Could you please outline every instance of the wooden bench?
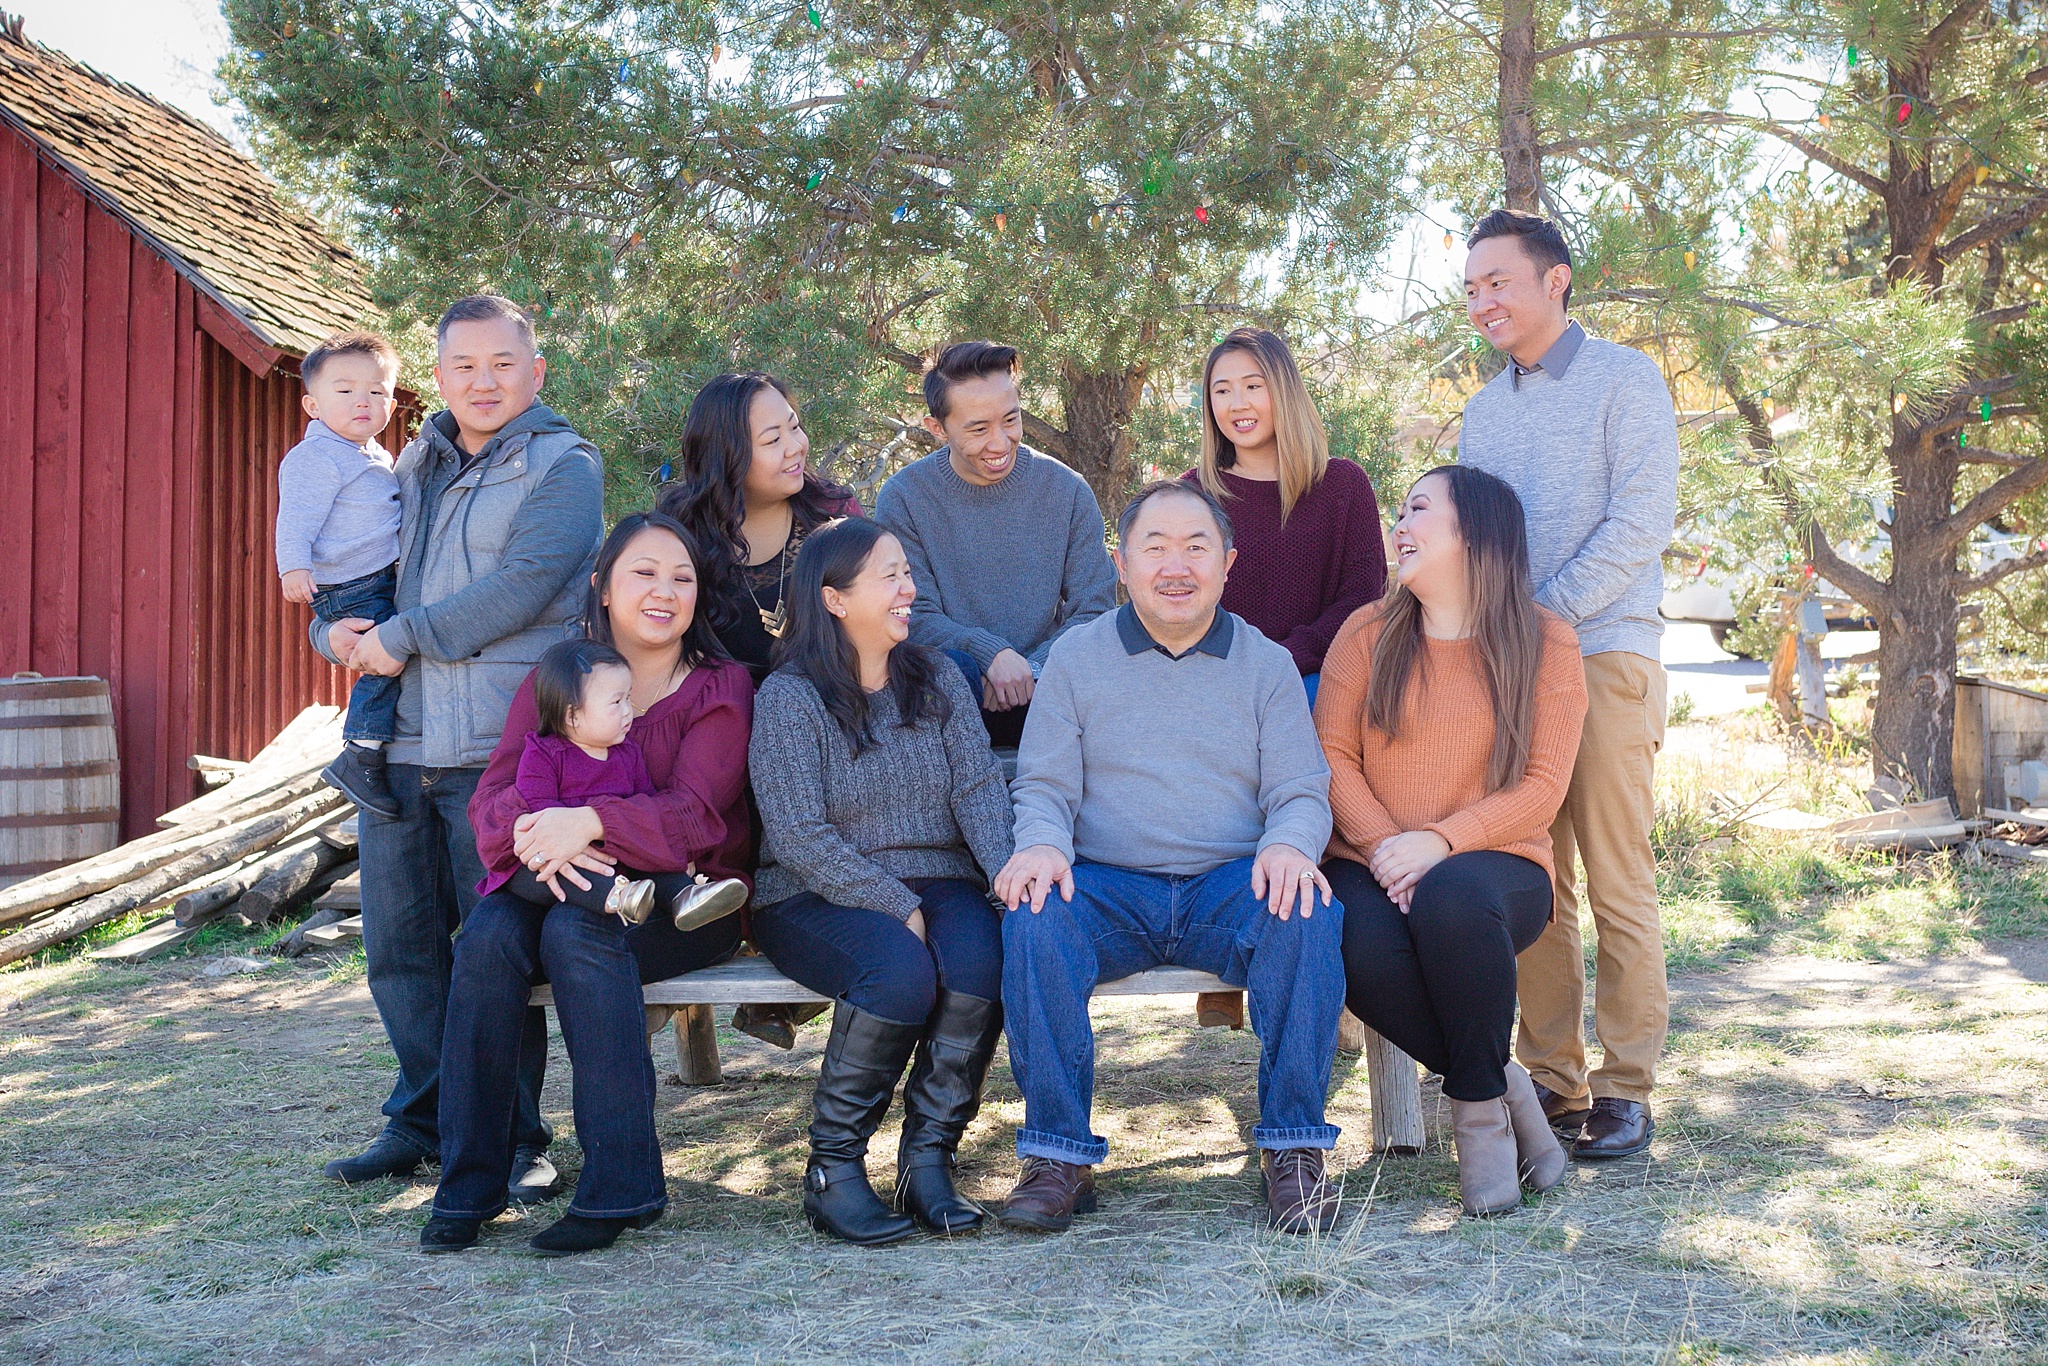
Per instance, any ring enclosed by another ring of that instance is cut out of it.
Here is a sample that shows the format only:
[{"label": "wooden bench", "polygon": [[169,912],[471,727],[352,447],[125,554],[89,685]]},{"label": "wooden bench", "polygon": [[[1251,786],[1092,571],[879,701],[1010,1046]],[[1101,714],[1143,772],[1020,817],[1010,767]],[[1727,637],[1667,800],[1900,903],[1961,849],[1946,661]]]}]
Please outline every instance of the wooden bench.
[{"label": "wooden bench", "polygon": [[[673,1020],[679,1074],[685,1085],[716,1085],[723,1079],[712,1008],[755,1003],[818,1003],[828,1000],[780,974],[765,957],[745,956],[702,970],[643,986],[650,1036]],[[1347,1015],[1339,1047],[1363,1052],[1368,1068],[1376,1152],[1415,1153],[1425,1142],[1417,1064],[1403,1052]],[[1237,991],[1212,974],[1176,967],[1163,967],[1097,986],[1095,997],[1181,995]],[[544,985],[535,988],[530,999],[534,1005],[552,1006],[551,988]]]}]

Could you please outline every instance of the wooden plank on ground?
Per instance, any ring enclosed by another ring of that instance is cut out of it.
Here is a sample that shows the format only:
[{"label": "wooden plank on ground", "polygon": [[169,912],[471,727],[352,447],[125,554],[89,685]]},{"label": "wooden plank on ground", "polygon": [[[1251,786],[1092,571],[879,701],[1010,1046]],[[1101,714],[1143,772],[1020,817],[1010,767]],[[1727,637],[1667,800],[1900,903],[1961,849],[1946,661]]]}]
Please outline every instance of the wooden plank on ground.
[{"label": "wooden plank on ground", "polygon": [[85,956],[98,961],[132,962],[155,958],[176,948],[202,932],[204,925],[180,925],[173,916],[166,916],[133,935],[91,951]]},{"label": "wooden plank on ground", "polygon": [[312,904],[317,908],[337,908],[357,912],[361,910],[361,888],[360,869],[350,872],[336,882]]},{"label": "wooden plank on ground", "polygon": [[361,917],[357,915],[335,923],[310,929],[305,932],[304,938],[306,942],[326,947],[338,945],[361,937]]}]

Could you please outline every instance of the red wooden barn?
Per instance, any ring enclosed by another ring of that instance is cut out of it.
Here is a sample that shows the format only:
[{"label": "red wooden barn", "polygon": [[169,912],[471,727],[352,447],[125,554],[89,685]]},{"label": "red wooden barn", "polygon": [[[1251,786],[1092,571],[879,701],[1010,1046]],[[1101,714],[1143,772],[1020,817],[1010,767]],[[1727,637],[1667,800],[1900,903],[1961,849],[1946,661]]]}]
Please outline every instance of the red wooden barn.
[{"label": "red wooden barn", "polygon": [[[132,837],[195,792],[190,754],[246,758],[309,702],[344,703],[348,679],[309,650],[306,609],[282,601],[271,545],[279,459],[304,431],[296,360],[322,338],[373,316],[359,263],[217,133],[174,109],[22,36],[18,19],[0,31],[0,566],[0,673],[95,674],[111,683],[122,766],[123,837]],[[386,436],[396,450],[404,412]]]}]

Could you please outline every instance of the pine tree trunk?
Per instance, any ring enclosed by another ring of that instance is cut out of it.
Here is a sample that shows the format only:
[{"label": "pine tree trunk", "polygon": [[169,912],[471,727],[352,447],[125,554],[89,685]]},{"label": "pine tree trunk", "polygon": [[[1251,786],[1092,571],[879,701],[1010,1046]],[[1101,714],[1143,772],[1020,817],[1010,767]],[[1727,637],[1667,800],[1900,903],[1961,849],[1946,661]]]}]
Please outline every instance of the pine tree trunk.
[{"label": "pine tree trunk", "polygon": [[1500,46],[1499,91],[1500,147],[1504,171],[1506,208],[1529,212],[1540,212],[1541,166],[1534,105],[1535,45],[1535,0],[1504,0]]},{"label": "pine tree trunk", "polygon": [[1957,550],[1938,529],[1950,511],[1958,467],[1953,442],[1936,440],[1903,416],[1895,418],[1889,461],[1895,477],[1889,619],[1880,619],[1879,686],[1871,721],[1873,773],[1904,780],[1918,798],[1930,798],[1953,793],[1952,757],[1958,601]]},{"label": "pine tree trunk", "polygon": [[1062,368],[1059,386],[1065,411],[1065,462],[1082,475],[1094,490],[1106,519],[1113,524],[1134,489],[1136,477],[1129,426],[1142,393],[1147,371],[1142,366],[1107,372],[1088,372],[1070,364]]}]

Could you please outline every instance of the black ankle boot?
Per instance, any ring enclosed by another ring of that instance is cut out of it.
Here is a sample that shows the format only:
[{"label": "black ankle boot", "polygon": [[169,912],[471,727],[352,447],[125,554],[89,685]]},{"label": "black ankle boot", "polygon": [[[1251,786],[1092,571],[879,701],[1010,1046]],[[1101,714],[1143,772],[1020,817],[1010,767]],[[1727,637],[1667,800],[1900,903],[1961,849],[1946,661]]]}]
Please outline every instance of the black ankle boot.
[{"label": "black ankle boot", "polygon": [[951,1177],[958,1146],[981,1103],[983,1085],[1002,1029],[1003,1012],[1000,1002],[941,990],[904,1088],[904,1121],[898,1157],[896,1207],[933,1232],[945,1234],[972,1232],[982,1226],[984,1211],[958,1194]]},{"label": "black ankle boot", "polygon": [[538,1255],[551,1257],[574,1255],[610,1247],[625,1230],[650,1228],[661,1219],[663,1211],[655,1210],[640,1215],[621,1218],[599,1218],[568,1214],[529,1240],[529,1245]]},{"label": "black ankle boot", "polygon": [[869,1140],[888,1107],[896,1083],[921,1034],[923,1025],[887,1021],[841,1001],[837,1006],[814,1097],[814,1117],[810,1129],[810,1154],[804,1179],[804,1209],[814,1228],[857,1245],[871,1246],[900,1241],[917,1231],[914,1221],[890,1209],[872,1189],[864,1165]]}]

